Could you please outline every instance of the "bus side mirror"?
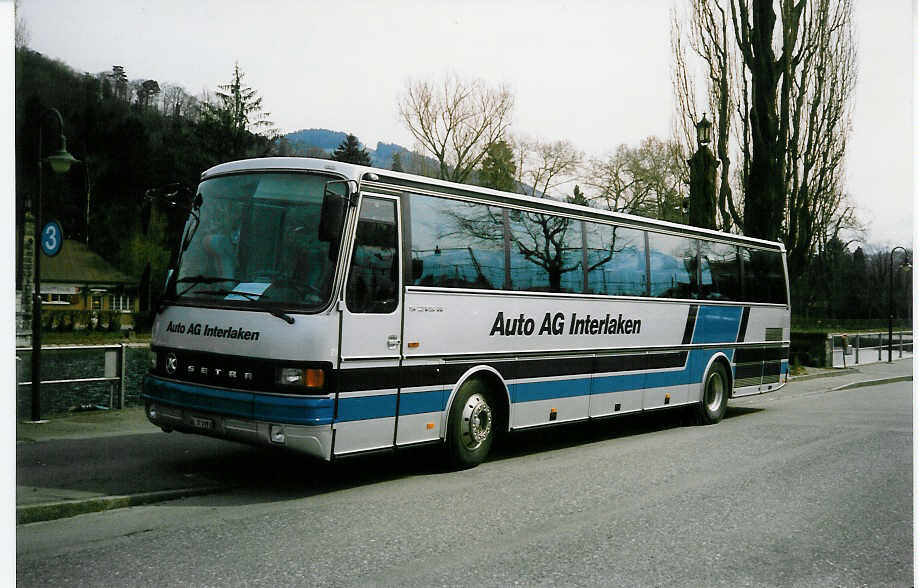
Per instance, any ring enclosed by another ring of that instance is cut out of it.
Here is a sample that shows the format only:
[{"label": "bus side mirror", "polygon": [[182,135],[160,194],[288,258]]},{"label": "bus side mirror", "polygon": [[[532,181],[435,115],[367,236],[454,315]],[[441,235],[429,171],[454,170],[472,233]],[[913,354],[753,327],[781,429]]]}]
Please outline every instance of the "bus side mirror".
[{"label": "bus side mirror", "polygon": [[333,193],[326,187],[323,199],[318,230],[318,237],[320,241],[327,242],[336,242],[340,237],[347,209],[348,201],[346,197]]}]

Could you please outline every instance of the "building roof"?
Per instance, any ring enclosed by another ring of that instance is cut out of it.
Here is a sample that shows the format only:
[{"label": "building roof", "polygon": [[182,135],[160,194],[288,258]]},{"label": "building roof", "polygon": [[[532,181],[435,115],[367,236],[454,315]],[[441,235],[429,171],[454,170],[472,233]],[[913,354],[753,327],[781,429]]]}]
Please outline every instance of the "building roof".
[{"label": "building roof", "polygon": [[103,283],[136,285],[139,280],[120,271],[93,252],[83,243],[73,240],[65,240],[59,253],[52,257],[43,256],[41,263],[41,282],[94,283]]}]

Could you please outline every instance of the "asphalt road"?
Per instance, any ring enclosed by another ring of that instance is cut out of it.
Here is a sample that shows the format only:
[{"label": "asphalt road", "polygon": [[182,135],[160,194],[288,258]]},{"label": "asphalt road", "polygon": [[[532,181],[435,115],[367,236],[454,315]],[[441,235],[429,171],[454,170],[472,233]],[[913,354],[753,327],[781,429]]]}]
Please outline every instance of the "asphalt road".
[{"label": "asphalt road", "polygon": [[200,445],[149,445],[161,435],[145,435],[128,454],[140,478],[146,458],[181,477],[235,484],[229,492],[17,526],[17,584],[21,586],[304,585],[482,585],[765,586],[911,586],[913,578],[912,383],[904,382],[829,392],[789,388],[770,395],[733,401],[726,420],[712,427],[682,426],[677,415],[650,415],[513,435],[481,467],[459,473],[440,469],[435,451],[425,450],[326,464],[203,438]]}]

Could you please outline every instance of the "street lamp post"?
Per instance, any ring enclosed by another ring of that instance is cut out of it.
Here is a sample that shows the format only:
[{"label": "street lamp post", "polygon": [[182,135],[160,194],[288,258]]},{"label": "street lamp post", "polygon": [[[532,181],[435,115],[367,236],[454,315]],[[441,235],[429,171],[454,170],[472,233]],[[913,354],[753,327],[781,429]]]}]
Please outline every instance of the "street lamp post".
[{"label": "street lamp post", "polygon": [[[38,129],[39,134],[38,185],[37,197],[33,208],[34,224],[33,246],[34,260],[33,264],[34,274],[34,280],[32,330],[32,352],[31,363],[32,367],[31,386],[32,399],[31,408],[31,422],[40,422],[41,411],[40,406],[41,352],[41,310],[42,306],[40,265],[42,254],[41,248],[42,228],[42,186],[43,164],[47,161],[55,174],[65,174],[77,160],[66,150],[66,138],[63,132],[63,119],[58,110],[53,108],[44,112],[39,120]],[[60,149],[47,157],[42,157],[42,121],[48,113],[56,115],[60,130]]]},{"label": "street lamp post", "polygon": [[711,141],[711,131],[712,123],[706,119],[706,112],[701,121],[696,124],[696,136],[699,148],[687,162],[690,169],[689,187],[688,224],[695,226],[714,229],[716,225],[715,182],[716,169],[719,163],[707,146]]},{"label": "street lamp post", "polygon": [[[889,272],[888,307],[889,316],[888,317],[888,363],[892,363],[892,340],[893,318],[893,292],[894,284],[893,277],[894,265],[893,263],[895,252],[900,249],[907,257],[907,250],[901,246],[896,246],[890,251]],[[902,264],[907,267],[908,261],[906,256],[906,261]]]}]

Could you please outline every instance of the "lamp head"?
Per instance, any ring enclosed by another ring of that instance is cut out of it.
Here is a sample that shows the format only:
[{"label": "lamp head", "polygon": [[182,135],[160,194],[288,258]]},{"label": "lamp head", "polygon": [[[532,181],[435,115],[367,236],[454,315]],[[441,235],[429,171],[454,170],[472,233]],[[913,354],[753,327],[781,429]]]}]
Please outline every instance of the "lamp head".
[{"label": "lamp head", "polygon": [[711,139],[711,131],[712,123],[706,119],[706,112],[701,120],[696,125],[696,132],[699,145],[707,145]]},{"label": "lamp head", "polygon": [[61,148],[56,152],[46,158],[54,172],[58,174],[66,173],[74,163],[78,163],[78,160],[73,157],[66,149],[66,137],[61,134]]}]

